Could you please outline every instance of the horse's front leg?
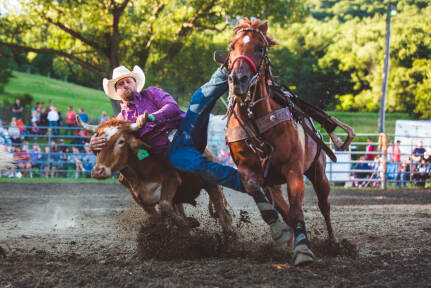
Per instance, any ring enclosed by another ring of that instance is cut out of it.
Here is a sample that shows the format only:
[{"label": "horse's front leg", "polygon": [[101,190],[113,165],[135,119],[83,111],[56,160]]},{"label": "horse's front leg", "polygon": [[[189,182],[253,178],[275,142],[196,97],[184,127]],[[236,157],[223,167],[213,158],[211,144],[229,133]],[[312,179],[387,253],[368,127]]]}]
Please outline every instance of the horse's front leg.
[{"label": "horse's front leg", "polygon": [[251,169],[246,166],[242,166],[240,165],[238,169],[245,191],[252,196],[260,212],[262,219],[270,226],[272,238],[279,244],[283,244],[288,242],[292,240],[292,232],[290,227],[285,223],[279,219],[279,216],[276,210],[265,195],[263,187],[263,175],[259,174],[255,172]]},{"label": "horse's front leg", "polygon": [[281,169],[287,181],[287,189],[290,206],[288,217],[288,222],[294,229],[295,238],[294,243],[294,252],[293,259],[294,265],[304,265],[314,261],[314,256],[310,248],[310,244],[307,236],[304,219],[303,209],[304,189],[305,191],[303,174],[299,167],[294,165],[286,165]]}]

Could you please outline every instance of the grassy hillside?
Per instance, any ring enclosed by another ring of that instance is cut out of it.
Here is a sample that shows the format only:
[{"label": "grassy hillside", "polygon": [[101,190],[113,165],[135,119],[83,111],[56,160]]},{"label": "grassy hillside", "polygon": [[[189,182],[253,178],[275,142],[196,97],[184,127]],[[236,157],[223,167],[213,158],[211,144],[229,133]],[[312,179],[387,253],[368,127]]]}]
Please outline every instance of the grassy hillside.
[{"label": "grassy hillside", "polygon": [[15,98],[27,93],[34,97],[35,102],[45,102],[45,104],[50,102],[54,105],[59,107],[59,110],[64,113],[69,105],[72,105],[76,111],[82,107],[90,115],[98,116],[103,111],[110,113],[112,110],[110,102],[107,96],[101,91],[54,79],[32,74],[18,72],[14,72],[12,77],[6,86],[4,93],[0,93],[0,99],[7,97]]},{"label": "grassy hillside", "polygon": [[[68,105],[72,105],[76,110],[80,107],[84,108],[88,114],[97,117],[103,111],[107,111],[109,115],[113,112],[109,100],[102,91],[88,88],[58,80],[53,79],[42,76],[18,72],[14,72],[14,76],[6,86],[5,92],[0,94],[0,100],[9,97],[15,98],[26,93],[32,95],[36,102],[41,101],[47,103],[51,102],[59,107],[60,111],[66,111]],[[376,133],[377,129],[378,113],[366,112],[339,112],[331,111],[330,114],[353,127],[357,133]],[[410,119],[409,115],[404,113],[386,113],[386,131],[389,133],[394,133],[396,119]],[[185,104],[190,99],[184,99]]]}]

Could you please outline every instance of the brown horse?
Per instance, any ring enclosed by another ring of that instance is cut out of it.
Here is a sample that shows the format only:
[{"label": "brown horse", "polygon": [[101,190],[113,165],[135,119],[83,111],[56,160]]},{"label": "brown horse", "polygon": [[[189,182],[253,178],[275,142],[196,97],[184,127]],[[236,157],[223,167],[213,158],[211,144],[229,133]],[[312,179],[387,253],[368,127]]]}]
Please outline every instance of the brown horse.
[{"label": "brown horse", "polygon": [[[227,60],[230,103],[228,112],[227,137],[233,158],[237,166],[246,190],[250,192],[264,186],[268,197],[282,215],[284,220],[294,230],[294,264],[298,265],[312,262],[314,257],[311,251],[305,227],[303,210],[304,188],[304,174],[311,181],[318,198],[318,205],[325,219],[329,237],[332,243],[336,243],[336,239],[330,218],[330,205],[328,199],[330,188],[325,172],[326,161],[324,152],[314,139],[305,131],[302,125],[292,119],[289,108],[274,100],[270,86],[272,82],[269,61],[267,54],[270,47],[274,45],[275,41],[266,35],[268,27],[267,22],[263,23],[259,20],[251,21],[244,17],[234,30],[234,37],[229,46],[230,50]],[[289,204],[284,199],[278,185],[287,183],[287,189]],[[312,123],[305,117],[304,124],[312,129]]]}]

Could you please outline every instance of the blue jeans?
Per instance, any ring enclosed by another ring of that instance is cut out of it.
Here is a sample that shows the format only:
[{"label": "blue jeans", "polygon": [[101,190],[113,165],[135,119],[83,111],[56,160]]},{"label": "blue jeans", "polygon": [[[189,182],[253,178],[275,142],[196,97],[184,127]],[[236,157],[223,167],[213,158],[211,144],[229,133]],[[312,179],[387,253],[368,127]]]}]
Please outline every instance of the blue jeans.
[{"label": "blue jeans", "polygon": [[54,135],[58,135],[58,127],[57,129],[58,124],[57,121],[49,121],[49,127],[53,127],[53,133]]},{"label": "blue jeans", "polygon": [[216,184],[222,185],[238,191],[245,192],[237,170],[229,166],[207,160],[202,154],[207,144],[207,131],[210,113],[218,99],[228,90],[227,69],[220,67],[212,76],[210,80],[196,91],[192,97],[185,117],[182,121],[178,130],[169,148],[167,159],[170,164],[177,169],[198,175],[207,180]]}]

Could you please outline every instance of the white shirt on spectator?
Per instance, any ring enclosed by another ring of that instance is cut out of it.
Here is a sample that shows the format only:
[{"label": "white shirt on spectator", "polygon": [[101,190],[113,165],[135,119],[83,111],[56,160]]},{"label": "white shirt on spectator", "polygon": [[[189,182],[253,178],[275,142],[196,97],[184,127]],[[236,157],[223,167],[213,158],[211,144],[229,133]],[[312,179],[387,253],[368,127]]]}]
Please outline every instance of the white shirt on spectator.
[{"label": "white shirt on spectator", "polygon": [[58,112],[54,110],[50,110],[47,116],[48,121],[57,121],[59,120],[59,116]]}]

